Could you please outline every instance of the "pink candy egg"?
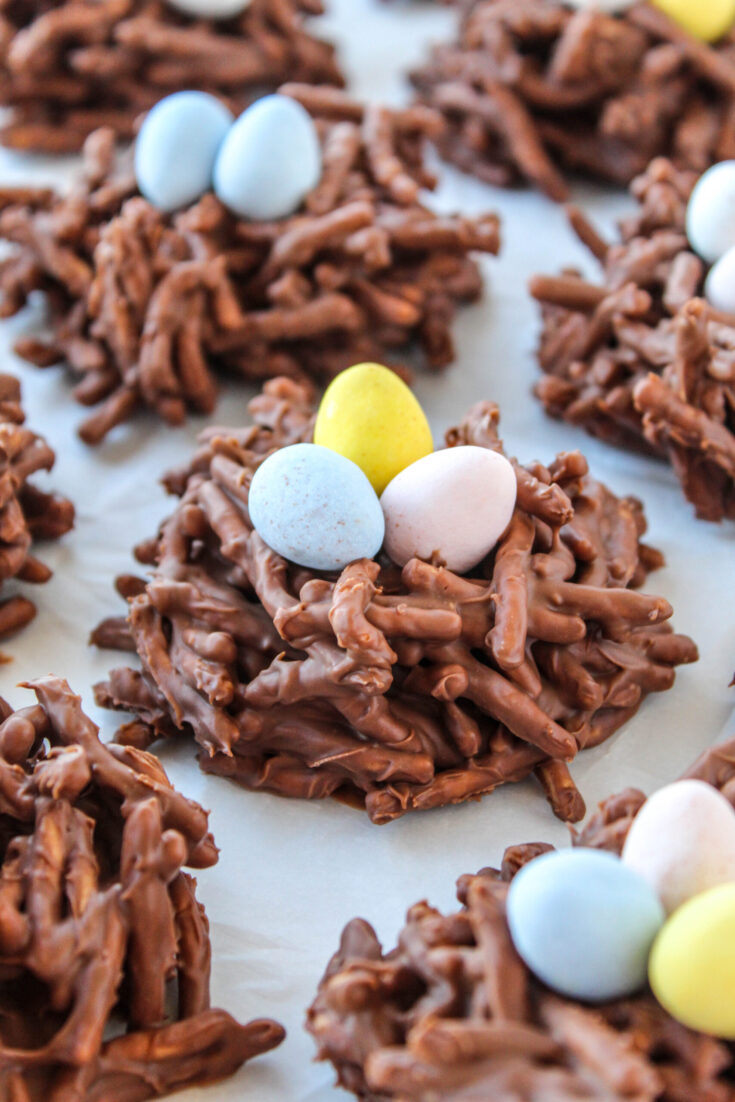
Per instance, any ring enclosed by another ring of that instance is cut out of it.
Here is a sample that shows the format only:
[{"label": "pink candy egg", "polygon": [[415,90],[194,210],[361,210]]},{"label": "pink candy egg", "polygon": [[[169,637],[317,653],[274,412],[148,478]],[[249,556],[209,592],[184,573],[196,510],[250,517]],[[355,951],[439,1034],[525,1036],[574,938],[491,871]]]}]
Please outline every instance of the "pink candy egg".
[{"label": "pink candy egg", "polygon": [[510,522],[516,502],[517,486],[515,472],[507,459],[498,453],[475,446],[462,446],[438,451],[425,456],[400,472],[387,486],[381,498],[386,525],[385,548],[392,559],[401,567],[413,557],[429,560],[437,556],[450,570],[462,574],[474,567],[492,550]]},{"label": "pink candy egg", "polygon": [[726,798],[714,788],[702,781],[693,779],[676,782],[659,790],[647,800],[636,817],[626,840],[622,856],[624,863],[639,873],[657,892],[668,914],[691,898],[724,883],[735,882],[735,812]]}]

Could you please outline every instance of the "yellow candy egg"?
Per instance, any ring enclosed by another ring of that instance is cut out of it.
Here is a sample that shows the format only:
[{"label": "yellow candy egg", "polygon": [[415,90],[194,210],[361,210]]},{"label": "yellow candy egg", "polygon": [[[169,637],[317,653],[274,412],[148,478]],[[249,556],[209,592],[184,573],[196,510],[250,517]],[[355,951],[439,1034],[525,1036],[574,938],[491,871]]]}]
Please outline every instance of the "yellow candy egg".
[{"label": "yellow candy egg", "polygon": [[654,4],[675,22],[693,36],[707,42],[715,42],[724,36],[732,27],[735,22],[735,0],[653,0]]},{"label": "yellow candy egg", "polygon": [[652,990],[660,1003],[675,1019],[692,1029],[724,1039],[735,1040],[735,883],[729,883],[712,889],[693,898],[676,910],[663,926],[656,939],[649,960],[649,978]]},{"label": "yellow candy egg", "polygon": [[434,451],[430,427],[419,403],[405,383],[390,369],[375,363],[364,363],[349,368],[336,377],[327,388],[318,411],[314,433],[314,443],[330,449],[350,459],[362,469],[379,495],[397,474],[416,461]]}]

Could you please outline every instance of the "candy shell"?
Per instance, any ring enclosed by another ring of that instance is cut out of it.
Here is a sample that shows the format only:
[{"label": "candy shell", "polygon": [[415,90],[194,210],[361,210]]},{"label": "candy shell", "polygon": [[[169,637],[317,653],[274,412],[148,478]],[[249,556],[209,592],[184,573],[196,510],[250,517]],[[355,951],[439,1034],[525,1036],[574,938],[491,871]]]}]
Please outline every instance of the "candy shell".
[{"label": "candy shell", "polygon": [[169,4],[183,13],[204,19],[210,19],[214,20],[231,18],[237,16],[250,6],[251,0],[168,0]]},{"label": "candy shell", "polygon": [[214,189],[221,201],[237,215],[254,220],[274,220],[283,218],[297,211],[305,197],[318,184],[321,174],[321,147],[314,122],[302,105],[287,96],[276,94],[260,99],[245,111],[231,128],[221,147],[214,169]]},{"label": "candy shell", "polygon": [[659,900],[646,882],[611,853],[589,849],[571,849],[544,854],[526,865],[511,883],[507,904],[507,917],[515,948],[530,970],[549,987],[568,997],[590,1002],[601,1002],[633,994],[645,985],[650,947],[665,918]]},{"label": "candy shell", "polygon": [[623,862],[646,880],[658,895],[668,914],[692,897],[722,883],[735,882],[735,812],[726,798],[714,788],[702,781],[693,779],[680,781],[660,789],[646,801],[633,822],[625,843],[622,856]]},{"label": "candy shell", "polygon": [[390,482],[381,498],[386,527],[385,547],[392,560],[401,566],[414,557],[429,560],[436,556],[452,571],[463,574],[480,562],[494,547],[511,520],[517,495],[517,483],[514,469],[505,457],[493,451],[475,446],[461,446],[435,452],[424,457],[405,469]]},{"label": "candy shell", "polygon": [[233,116],[221,102],[209,94],[195,91],[184,91],[165,97],[146,115],[135,144],[135,169],[138,186],[145,199],[162,211],[173,211],[193,203],[211,188],[213,170],[218,151],[233,121]]},{"label": "candy shell", "polygon": [[707,300],[715,309],[729,313],[735,314],[735,246],[733,246],[714,264],[707,277],[705,284],[705,296]]},{"label": "candy shell", "polygon": [[707,42],[715,42],[722,38],[732,27],[735,22],[735,0],[652,0],[653,4],[662,11],[671,19],[694,37]]},{"label": "candy shell", "polygon": [[381,494],[390,481],[401,471],[417,460],[433,451],[432,434],[423,410],[412,392],[394,372],[379,364],[363,363],[345,370],[335,378],[326,390],[318,411],[314,433],[314,441],[349,458],[364,471],[377,493]]},{"label": "candy shell", "polygon": [[726,884],[712,889],[688,901],[667,920],[654,943],[649,962],[649,981],[656,998],[673,1018],[692,1029],[728,1040],[735,1039],[735,884]]},{"label": "candy shell", "polygon": [[384,522],[378,498],[363,472],[351,461],[326,448],[311,444],[297,444],[276,451],[263,462],[254,475],[249,492],[248,509],[253,526],[265,542],[277,553],[294,562],[312,569],[328,571],[339,570],[356,559],[375,557],[383,542]]},{"label": "candy shell", "polygon": [[686,221],[687,236],[692,249],[708,263],[714,263],[735,245],[735,161],[731,160],[714,165],[703,174],[693,189],[687,208]]},{"label": "candy shell", "polygon": [[567,0],[569,6],[582,10],[589,10],[600,11],[612,15],[621,13],[631,6],[638,0]]}]

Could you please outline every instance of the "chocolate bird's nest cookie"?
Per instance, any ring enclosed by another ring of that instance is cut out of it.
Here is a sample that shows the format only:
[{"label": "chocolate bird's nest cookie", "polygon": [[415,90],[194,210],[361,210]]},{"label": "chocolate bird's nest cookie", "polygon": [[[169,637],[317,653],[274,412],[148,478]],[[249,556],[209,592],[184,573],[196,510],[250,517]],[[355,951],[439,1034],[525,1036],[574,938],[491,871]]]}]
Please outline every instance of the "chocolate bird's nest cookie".
[{"label": "chocolate bird's nest cookie", "polygon": [[[55,459],[54,452],[44,439],[25,427],[19,381],[12,376],[0,373],[0,587],[11,578],[25,583],[40,584],[49,580],[51,572],[33,553],[36,541],[57,539],[70,530],[74,522],[74,507],[69,501],[58,495],[40,490],[30,481],[36,472],[52,470]],[[0,599],[0,640],[18,631],[36,616],[35,604],[25,596],[14,595]]]},{"label": "chocolate bird's nest cookie", "polygon": [[78,152],[89,134],[102,126],[111,127],[120,138],[132,137],[137,118],[167,94],[194,88],[213,93],[237,113],[257,96],[276,89],[284,80],[341,85],[343,81],[332,47],[310,34],[303,17],[323,11],[322,0],[253,0],[241,15],[228,20],[210,21],[185,15],[165,0],[0,0],[0,106],[10,109],[10,118],[0,129],[0,142],[13,148],[51,153]]},{"label": "chocolate bird's nest cookie", "polygon": [[[735,1045],[694,1032],[673,1020],[649,992],[593,1008],[552,993],[531,974],[514,949],[506,917],[507,884],[524,864],[552,848],[540,843],[508,848],[500,870],[486,869],[458,881],[459,912],[446,916],[423,901],[410,909],[396,949],[385,954],[371,926],[358,918],[345,927],[340,948],[329,965],[306,1021],[322,1059],[332,1061],[340,1084],[366,1102],[450,1102],[498,1099],[504,1102],[594,1100],[610,1102],[725,1102],[735,1096]],[[620,853],[630,825],[645,799],[643,793],[630,789],[605,801],[575,842]],[[735,805],[735,740],[706,753],[687,774],[713,784]]]},{"label": "chocolate bird's nest cookie", "polygon": [[641,1],[615,17],[595,9],[577,11],[555,0],[475,0],[464,8],[457,42],[435,46],[426,64],[411,74],[421,102],[441,111],[448,125],[437,141],[443,157],[491,184],[507,186],[521,182],[531,183],[558,201],[568,195],[566,172],[571,170],[627,185],[656,155],[670,156],[683,166],[702,171],[713,162],[735,156],[735,32],[712,47],[694,39],[651,4]]},{"label": "chocolate bird's nest cookie", "polygon": [[299,213],[275,223],[237,221],[211,193],[177,216],[160,213],[137,193],[132,172],[115,163],[113,131],[101,130],[87,140],[84,179],[65,197],[45,189],[0,188],[0,237],[13,244],[10,257],[0,264],[0,315],[17,314],[33,291],[45,292],[52,336],[19,340],[16,352],[42,367],[64,361],[78,380],[74,396],[83,405],[99,407],[81,425],[82,439],[94,444],[141,408],[149,408],[170,425],[181,423],[188,411],[211,412],[216,402],[215,375],[225,373],[256,381],[278,375],[329,377],[360,361],[378,360],[416,344],[429,368],[442,368],[454,359],[451,329],[457,305],[478,299],[483,283],[472,253],[499,251],[498,219],[492,214],[473,218],[435,214],[420,203],[420,189],[435,184],[424,164],[424,142],[442,123],[436,114],[420,107],[396,111],[373,105],[364,107],[334,89],[287,84],[280,91],[299,100],[314,117],[323,147],[323,176]]},{"label": "chocolate bird's nest cookie", "polygon": [[715,521],[735,517],[735,317],[717,312],[696,296],[702,293],[707,267],[689,248],[685,230],[686,207],[697,174],[676,169],[670,162],[659,158],[633,183],[632,191],[639,204],[638,213],[622,222],[620,243],[608,245],[577,209],[570,209],[572,226],[603,267],[602,283],[586,282],[577,271],[568,270],[559,277],[538,276],[530,282],[533,296],[541,302],[543,322],[538,361],[545,375],[535,390],[548,413],[583,427],[601,439],[630,450],[643,450],[669,460],[698,516]]},{"label": "chocolate bird's nest cookie", "polygon": [[[256,425],[242,430],[208,429],[189,468],[168,476],[165,483],[181,500],[156,537],[137,549],[138,559],[152,569],[151,581],[121,578],[117,587],[130,600],[128,620],[109,620],[94,632],[94,643],[137,651],[142,669],[117,668],[96,691],[99,704],[134,713],[136,719],[118,732],[121,741],[139,746],[182,733],[195,736],[203,770],[230,777],[246,787],[307,799],[333,795],[365,807],[372,821],[383,824],[410,811],[462,802],[535,774],[558,817],[575,822],[584,816],[584,804],[567,766],[581,749],[600,744],[634,714],[647,694],[671,688],[676,665],[697,659],[693,641],[671,632],[668,601],[636,591],[662,557],[640,541],[646,524],[639,501],[618,498],[589,476],[586,460],[577,452],[559,455],[550,466],[515,464],[519,498],[511,524],[494,551],[467,577],[414,558],[401,571],[386,559],[356,561],[334,576],[298,568],[268,548],[250,524],[247,506],[252,473],[274,449],[311,438],[314,408],[308,390],[288,380],[273,380],[250,406]],[[500,450],[497,407],[488,402],[475,406],[447,442]]]},{"label": "chocolate bird's nest cookie", "polygon": [[172,788],[157,758],[130,747],[100,743],[97,729],[63,680],[47,677],[26,686],[34,690],[39,703],[16,712],[0,701],[0,1042],[0,1097],[9,1102],[128,1102],[156,1097],[229,1076],[246,1060],[276,1046],[284,1038],[281,1027],[267,1019],[241,1026],[226,1012],[209,1008],[210,945],[207,918],[195,895],[196,882],[182,867],[207,868],[218,860],[204,810]]}]

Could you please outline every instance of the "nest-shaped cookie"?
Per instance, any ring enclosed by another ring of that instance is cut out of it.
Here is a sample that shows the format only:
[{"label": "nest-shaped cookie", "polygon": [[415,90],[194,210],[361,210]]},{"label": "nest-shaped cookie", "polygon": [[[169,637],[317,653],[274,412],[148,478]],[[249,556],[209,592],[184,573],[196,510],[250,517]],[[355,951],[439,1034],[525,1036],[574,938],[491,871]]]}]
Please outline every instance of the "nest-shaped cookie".
[{"label": "nest-shaped cookie", "polygon": [[[51,471],[56,457],[46,441],[24,426],[24,414],[21,404],[20,383],[13,376],[0,374],[0,589],[6,581],[17,578],[20,582],[40,584],[49,580],[52,572],[33,553],[35,541],[57,539],[70,530],[74,522],[74,507],[68,500],[58,495],[40,490],[30,480],[37,471]],[[0,600],[0,640],[28,625],[36,614],[35,604],[25,596],[15,595]]]},{"label": "nest-shaped cookie", "polygon": [[[505,906],[509,881],[526,862],[553,848],[541,843],[508,848],[500,870],[486,869],[458,881],[459,912],[445,916],[424,901],[410,908],[396,948],[385,954],[371,926],[359,919],[348,924],[308,1014],[307,1026],[317,1042],[320,1058],[334,1063],[340,1084],[366,1102],[530,1102],[632,1102],[729,1102],[735,1095],[735,1046],[692,1031],[673,1020],[648,992],[594,1008],[554,994],[535,979],[517,955],[508,928]],[[604,803],[575,843],[620,852],[630,825],[646,797],[631,788]],[[687,774],[713,784],[735,805],[735,740],[704,755]]]},{"label": "nest-shaped cookie", "polygon": [[472,253],[499,251],[498,219],[492,214],[475,218],[436,215],[420,203],[420,189],[435,184],[424,164],[425,139],[442,123],[436,114],[419,107],[396,111],[374,105],[364,107],[334,89],[287,84],[281,91],[298,99],[313,114],[323,143],[323,178],[297,214],[275,223],[237,221],[211,193],[175,217],[161,213],[138,195],[132,173],[115,164],[113,133],[105,129],[88,138],[85,177],[67,197],[42,189],[0,189],[0,236],[15,246],[0,267],[0,315],[19,312],[34,290],[47,294],[51,338],[19,340],[18,354],[42,366],[64,361],[79,380],[74,395],[81,404],[100,407],[82,424],[81,435],[88,443],[98,443],[109,430],[145,406],[171,425],[180,423],[188,411],[211,412],[216,400],[215,376],[220,372],[257,380],[278,375],[330,377],[349,365],[419,346],[426,365],[439,369],[454,359],[451,328],[457,305],[478,299],[483,283]]},{"label": "nest-shaped cookie", "polygon": [[584,427],[595,436],[627,449],[644,450],[668,459],[700,518],[716,521],[735,518],[735,317],[719,313],[695,296],[702,294],[707,268],[689,247],[685,231],[686,205],[697,176],[658,158],[634,184],[631,191],[641,206],[637,214],[621,223],[621,241],[608,245],[577,209],[570,209],[572,226],[603,267],[603,282],[598,285],[583,280],[578,272],[569,269],[560,277],[538,276],[531,281],[531,292],[542,305],[543,325],[538,359],[545,376],[535,389],[548,413]]},{"label": "nest-shaped cookie", "polygon": [[82,713],[80,700],[60,678],[47,677],[29,684],[39,703],[16,712],[0,701],[0,1097],[7,1102],[107,1102],[113,1099],[143,1100],[232,1075],[246,1059],[272,1049],[283,1039],[283,1028],[266,1019],[244,1026],[209,1005],[210,943],[206,916],[195,895],[196,882],[182,867],[207,868],[218,860],[204,810],[172,788],[158,760],[145,752],[100,741],[97,727]]},{"label": "nest-shaped cookie", "polygon": [[120,138],[132,137],[137,118],[168,93],[196,88],[215,94],[237,112],[251,100],[289,80],[340,85],[344,82],[332,47],[311,34],[304,17],[324,10],[321,0],[253,0],[240,16],[228,20],[212,21],[185,15],[165,0],[0,0],[0,106],[11,109],[9,118],[0,129],[0,142],[16,149],[56,153],[79,151],[88,135],[101,126],[111,127]]},{"label": "nest-shaped cookie", "polygon": [[735,95],[735,33],[712,47],[692,38],[651,3],[639,2],[615,17],[590,7],[579,11],[557,0],[476,0],[467,4],[456,42],[435,46],[425,65],[411,74],[421,102],[441,111],[448,125],[438,141],[443,157],[490,183],[503,186],[524,182],[533,184],[554,199],[563,200],[568,192],[566,173],[570,170],[627,185],[655,156],[668,155],[682,165],[702,171],[712,162],[734,156],[733,102]]},{"label": "nest-shaped cookie", "polygon": [[[308,799],[333,795],[365,807],[372,821],[383,824],[413,810],[463,802],[535,773],[557,816],[580,820],[585,808],[567,765],[582,748],[600,744],[636,712],[646,694],[671,688],[676,665],[696,659],[693,641],[671,632],[668,601],[636,591],[662,557],[640,541],[646,526],[640,502],[618,498],[590,477],[582,454],[563,453],[549,466],[516,464],[518,503],[512,522],[494,552],[468,576],[458,576],[438,564],[412,559],[401,571],[386,559],[355,561],[337,576],[295,567],[271,550],[251,527],[247,509],[249,484],[259,463],[276,448],[312,437],[313,406],[307,390],[287,380],[274,380],[251,406],[256,424],[247,430],[208,430],[190,467],[166,480],[181,501],[154,540],[138,549],[138,559],[152,567],[151,581],[122,578],[119,589],[130,598],[129,619],[101,624],[93,641],[138,651],[142,670],[118,669],[96,691],[100,704],[135,713],[135,720],[118,733],[122,741],[140,745],[184,732],[198,740],[202,769],[230,777],[247,787]],[[500,451],[497,406],[481,402],[448,437],[449,445],[472,444]]]}]

